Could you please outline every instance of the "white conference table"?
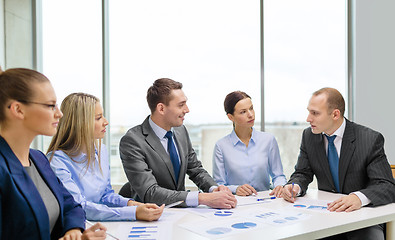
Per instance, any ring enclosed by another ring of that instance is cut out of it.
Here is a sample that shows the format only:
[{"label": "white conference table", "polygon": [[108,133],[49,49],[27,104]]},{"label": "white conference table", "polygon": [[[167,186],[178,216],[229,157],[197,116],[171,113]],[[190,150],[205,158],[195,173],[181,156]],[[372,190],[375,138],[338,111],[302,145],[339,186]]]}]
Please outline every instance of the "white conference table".
[{"label": "white conference table", "polygon": [[[297,209],[296,211],[303,211],[311,216],[302,221],[290,225],[282,226],[270,226],[246,231],[241,234],[228,236],[220,239],[246,239],[250,240],[255,239],[314,239],[321,238],[370,226],[383,223],[387,223],[387,239],[391,240],[395,240],[395,203],[373,208],[367,207],[348,213],[343,212],[339,213],[332,212],[332,213]],[[199,220],[205,220],[205,217],[192,213],[182,208],[171,208],[164,211],[186,211],[187,213],[180,219],[172,224],[173,232],[171,236],[167,236],[165,239],[177,239],[199,240],[208,238],[188,230],[178,225]],[[111,234],[121,239],[128,239],[127,232],[135,222],[102,222]],[[321,200],[334,200],[340,197],[341,195],[313,189],[309,189],[304,198]],[[289,209],[289,203],[282,199],[276,199],[269,203],[265,203],[264,207],[273,210],[280,210]],[[250,209],[259,208],[261,204],[240,206],[236,207]],[[263,194],[268,194],[264,191]],[[113,239],[109,237],[106,239]]]}]

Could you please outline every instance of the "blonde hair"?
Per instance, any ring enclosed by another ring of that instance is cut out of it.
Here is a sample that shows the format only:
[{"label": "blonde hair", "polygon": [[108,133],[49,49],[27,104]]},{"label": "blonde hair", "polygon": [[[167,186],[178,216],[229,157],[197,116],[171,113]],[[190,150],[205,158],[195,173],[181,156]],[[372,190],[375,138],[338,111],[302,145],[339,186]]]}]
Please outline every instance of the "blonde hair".
[{"label": "blonde hair", "polygon": [[86,159],[82,163],[86,163],[86,170],[91,167],[93,168],[95,163],[95,147],[97,151],[100,170],[101,172],[100,163],[101,158],[100,153],[101,140],[95,140],[94,136],[95,112],[95,107],[99,100],[98,98],[92,95],[84,93],[72,93],[63,100],[61,106],[61,110],[63,113],[63,117],[59,120],[58,129],[52,140],[48,149],[47,153],[52,152],[49,160],[51,161],[56,150],[61,150],[65,153],[74,161],[73,158],[83,153],[86,153]]}]

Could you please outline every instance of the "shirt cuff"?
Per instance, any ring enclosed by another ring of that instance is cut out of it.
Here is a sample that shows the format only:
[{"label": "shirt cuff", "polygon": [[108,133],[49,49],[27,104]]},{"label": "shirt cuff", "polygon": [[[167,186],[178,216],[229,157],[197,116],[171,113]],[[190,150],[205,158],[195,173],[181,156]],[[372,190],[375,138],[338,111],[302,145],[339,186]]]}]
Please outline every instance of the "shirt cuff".
[{"label": "shirt cuff", "polygon": [[199,192],[197,191],[190,191],[192,192],[188,192],[185,202],[188,207],[197,207],[199,205],[199,201],[198,196]]},{"label": "shirt cuff", "polygon": [[355,194],[360,200],[362,204],[362,207],[367,205],[371,203],[371,200],[366,197],[362,192],[358,191],[357,192],[353,192],[350,194]]},{"label": "shirt cuff", "polygon": [[120,198],[120,206],[127,206],[128,202],[128,201],[132,200],[133,202],[133,199],[124,198]]},{"label": "shirt cuff", "polygon": [[136,210],[137,206],[128,206],[120,208],[120,217],[121,219],[125,219],[136,220]]},{"label": "shirt cuff", "polygon": [[238,185],[228,185],[227,187],[230,189],[233,194],[236,194],[237,188],[240,186]]}]

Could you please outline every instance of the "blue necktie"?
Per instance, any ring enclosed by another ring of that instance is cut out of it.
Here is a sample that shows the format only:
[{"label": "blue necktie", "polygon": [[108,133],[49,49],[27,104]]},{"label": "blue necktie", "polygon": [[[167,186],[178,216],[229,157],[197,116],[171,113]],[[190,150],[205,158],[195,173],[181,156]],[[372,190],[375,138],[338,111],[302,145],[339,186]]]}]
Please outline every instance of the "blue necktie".
[{"label": "blue necktie", "polygon": [[172,135],[172,131],[168,131],[165,136],[167,139],[168,137],[168,152],[170,156],[171,162],[172,162],[175,175],[176,182],[178,182],[179,173],[180,169],[180,163],[178,155],[173,141]]},{"label": "blue necktie", "polygon": [[327,155],[329,162],[330,169],[332,176],[337,192],[340,192],[339,183],[339,173],[338,175],[339,169],[339,160],[336,148],[335,149],[334,141],[336,137],[336,135],[330,136],[324,135],[327,137],[328,141],[328,153]]}]

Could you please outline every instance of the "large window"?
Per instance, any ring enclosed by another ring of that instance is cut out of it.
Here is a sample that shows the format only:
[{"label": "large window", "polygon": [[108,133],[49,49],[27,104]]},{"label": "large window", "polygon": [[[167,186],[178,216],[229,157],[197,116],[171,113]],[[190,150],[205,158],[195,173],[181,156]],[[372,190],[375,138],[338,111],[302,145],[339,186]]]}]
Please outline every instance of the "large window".
[{"label": "large window", "polygon": [[264,100],[265,118],[265,130],[274,133],[278,141],[285,173],[288,178],[293,171],[298,156],[302,130],[308,126],[306,122],[307,114],[307,105],[312,93],[323,87],[333,87],[339,90],[347,100],[346,81],[346,25],[346,0],[323,0],[319,1],[309,0],[265,0],[264,5],[264,72],[265,96]]},{"label": "large window", "polygon": [[[260,13],[260,1],[218,0],[187,1],[183,0],[152,0],[146,1],[126,0],[108,1],[109,43],[109,89],[102,87],[102,15],[101,2],[96,0],[64,1],[42,0],[43,10],[43,70],[53,83],[59,102],[70,92],[87,92],[102,98],[103,91],[108,93],[110,129],[110,142],[106,143],[110,153],[113,184],[122,184],[127,181],[119,156],[119,141],[129,128],[139,124],[150,114],[145,97],[148,87],[158,78],[167,77],[183,83],[190,111],[185,120],[194,147],[205,168],[211,173],[213,148],[216,141],[230,132],[233,127],[223,111],[223,101],[227,93],[236,90],[246,91],[252,98],[256,112],[256,128],[261,129],[261,101],[260,36],[261,32]],[[307,102],[312,92],[324,86],[336,87],[346,97],[346,0],[264,0],[264,7],[264,101],[265,131],[274,133],[278,141],[286,176],[289,177],[296,162],[302,130],[309,125],[305,122]],[[49,139],[48,137],[43,148],[45,152]]]},{"label": "large window", "polygon": [[148,87],[158,78],[167,77],[183,83],[183,89],[187,97],[190,113],[186,115],[185,123],[190,133],[194,147],[207,170],[211,172],[213,147],[217,140],[231,131],[232,126],[223,109],[223,102],[227,93],[236,90],[243,90],[251,95],[255,106],[258,125],[260,121],[260,20],[259,1],[221,0],[188,1],[182,0],[160,0],[140,1],[120,0],[110,2],[109,10],[110,34],[110,58],[111,140],[111,166],[113,170],[114,182],[126,182],[119,158],[119,140],[130,127],[141,124],[150,112],[145,98]]},{"label": "large window", "polygon": [[[68,94],[75,92],[86,92],[102,98],[102,43],[101,36],[102,32],[101,23],[101,5],[100,1],[92,0],[86,0],[82,1],[74,0],[64,1],[42,0],[43,38],[43,72],[51,81],[56,93],[59,105]],[[47,150],[51,137],[44,137],[43,151]]]}]

